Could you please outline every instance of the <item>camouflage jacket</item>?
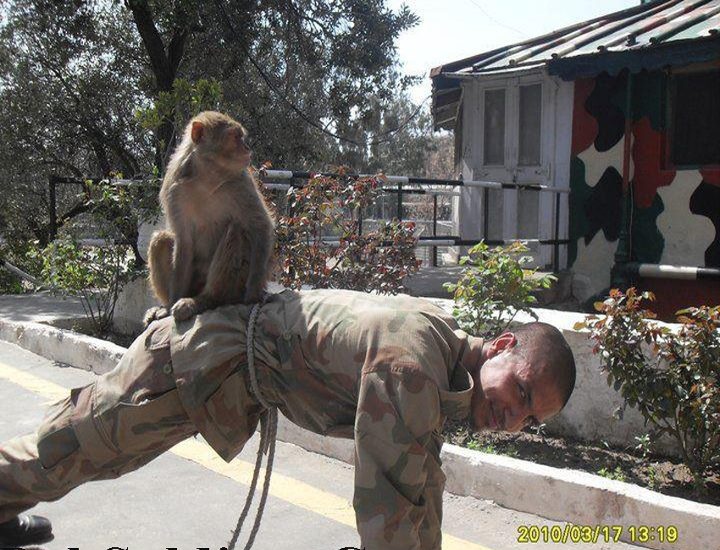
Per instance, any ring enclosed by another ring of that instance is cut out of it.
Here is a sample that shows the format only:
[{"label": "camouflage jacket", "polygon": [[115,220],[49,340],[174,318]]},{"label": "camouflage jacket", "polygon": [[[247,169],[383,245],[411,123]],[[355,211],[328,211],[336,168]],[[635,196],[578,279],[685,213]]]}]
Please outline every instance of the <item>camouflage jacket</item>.
[{"label": "camouflage jacket", "polygon": [[[460,362],[467,347],[467,335],[458,329],[451,316],[425,300],[403,296],[392,297],[337,290],[287,291],[271,296],[258,313],[254,343],[256,370],[263,399],[276,406],[289,420],[316,433],[355,439],[355,485],[354,504],[361,541],[366,550],[403,549],[439,549],[442,494],[445,479],[440,468],[441,427],[445,418],[466,418],[469,412],[473,380]],[[262,409],[250,391],[246,360],[246,328],[250,305],[222,307],[177,325],[171,338],[172,362],[181,401],[201,434],[226,461],[234,457],[253,433]]]}]

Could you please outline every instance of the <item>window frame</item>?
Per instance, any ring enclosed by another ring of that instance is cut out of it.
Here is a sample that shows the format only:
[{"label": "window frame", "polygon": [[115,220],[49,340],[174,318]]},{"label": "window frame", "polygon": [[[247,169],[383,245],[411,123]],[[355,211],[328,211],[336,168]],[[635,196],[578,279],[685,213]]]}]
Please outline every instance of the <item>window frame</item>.
[{"label": "window frame", "polygon": [[666,78],[662,100],[664,104],[663,107],[665,132],[662,143],[661,160],[661,168],[668,171],[705,170],[709,169],[714,170],[720,169],[720,162],[716,163],[698,164],[674,164],[673,157],[674,117],[674,108],[676,104],[676,79],[683,76],[717,72],[715,73],[720,73],[720,68],[712,66],[700,65],[666,71]]}]

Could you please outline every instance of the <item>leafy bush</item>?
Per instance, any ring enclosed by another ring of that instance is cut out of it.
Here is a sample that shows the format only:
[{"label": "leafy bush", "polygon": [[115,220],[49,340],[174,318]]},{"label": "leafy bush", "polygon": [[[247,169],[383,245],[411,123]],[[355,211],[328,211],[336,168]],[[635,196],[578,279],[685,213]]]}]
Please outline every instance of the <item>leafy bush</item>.
[{"label": "leafy bush", "polygon": [[466,267],[457,283],[445,283],[445,288],[452,293],[455,301],[454,315],[463,329],[472,334],[486,337],[495,336],[507,328],[519,311],[523,311],[537,318],[530,306],[538,301],[531,293],[541,288],[548,288],[556,278],[551,275],[533,277],[534,271],[522,267],[533,259],[524,254],[528,252],[527,246],[518,241],[504,247],[490,248],[486,243],[482,242],[469,249],[469,255],[461,258],[460,264]]},{"label": "leafy bush", "polygon": [[332,177],[316,176],[299,188],[292,188],[288,191],[286,204],[287,214],[279,217],[276,230],[276,253],[279,265],[278,281],[284,285],[296,289],[305,284],[320,288],[341,288],[394,294],[403,290],[403,279],[419,270],[420,261],[416,259],[414,250],[417,240],[414,234],[414,224],[395,220],[382,223],[374,230],[359,232],[361,211],[373,202],[381,191],[379,176],[359,179],[346,176]]},{"label": "leafy bush", "polygon": [[641,301],[655,299],[651,292],[638,293],[633,287],[625,293],[614,289],[607,300],[595,304],[597,310],[604,313],[604,317],[590,316],[575,328],[590,328],[590,337],[595,341],[594,352],[600,355],[608,383],[623,395],[624,403],[620,416],[627,406],[636,407],[652,427],[650,434],[652,440],[666,433],[677,441],[686,465],[693,475],[697,489],[703,487],[705,474],[720,471],[720,388],[718,382],[720,359],[720,306],[711,307],[689,308],[678,312],[679,329],[674,331],[669,327],[647,320],[654,318],[654,314],[641,308]]},{"label": "leafy bush", "polygon": [[43,249],[37,248],[29,253],[42,261],[41,277],[54,289],[62,294],[79,296],[86,315],[91,321],[97,335],[106,335],[111,328],[115,306],[121,286],[129,280],[135,270],[129,246],[117,245],[83,247],[68,235],[54,241]]},{"label": "leafy bush", "polygon": [[[156,190],[151,186],[114,186],[110,180],[96,183],[87,181],[85,190],[90,219],[63,227],[63,234],[43,249],[36,244],[27,255],[40,264],[40,277],[55,291],[61,294],[78,296],[96,334],[105,335],[110,331],[116,303],[122,285],[140,272],[138,265],[140,261],[137,249],[137,227],[139,219],[148,219],[156,213]],[[78,235],[89,235],[103,242],[92,246],[80,245]]]}]

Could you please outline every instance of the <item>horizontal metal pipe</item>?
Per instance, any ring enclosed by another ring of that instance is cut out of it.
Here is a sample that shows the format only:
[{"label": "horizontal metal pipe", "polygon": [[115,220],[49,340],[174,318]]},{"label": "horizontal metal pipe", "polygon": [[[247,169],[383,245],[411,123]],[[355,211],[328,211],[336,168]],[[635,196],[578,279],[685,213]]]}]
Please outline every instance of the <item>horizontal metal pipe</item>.
[{"label": "horizontal metal pipe", "polygon": [[[387,184],[437,185],[456,187],[474,187],[481,188],[531,190],[540,192],[563,193],[570,193],[570,188],[559,188],[537,184],[509,183],[492,181],[472,180],[467,181],[461,180],[386,175],[382,177]],[[300,179],[309,179],[318,175],[329,177],[340,175],[335,173],[315,173],[304,171],[276,170],[266,170],[261,173],[264,179],[277,180]],[[96,184],[105,181],[112,185],[121,187],[154,185],[156,181],[143,179],[132,180],[128,179],[107,179],[87,178]],[[53,177],[53,181],[57,183],[74,184],[82,184],[85,180],[70,178]],[[359,178],[376,177],[378,174],[345,174],[350,178]],[[438,190],[425,190],[425,194],[443,194],[458,193]],[[276,185],[282,184],[264,183],[269,189],[282,189]]]},{"label": "horizontal metal pipe", "polygon": [[27,280],[36,286],[41,286],[42,282],[37,279],[31,275],[27,273],[6,261],[2,260],[2,266],[6,269],[17,276],[23,279]]},{"label": "horizontal metal pipe", "polygon": [[[453,236],[425,236],[418,238],[417,246],[472,246],[481,242],[481,240],[466,240]],[[565,239],[554,240],[550,239],[546,240],[534,239],[523,239],[519,242],[530,244],[550,245],[559,244],[568,244],[572,241]],[[491,246],[498,246],[517,242],[517,240],[484,240],[485,243]],[[320,240],[329,243],[335,243],[339,242],[339,237],[325,237]]]},{"label": "horizontal metal pipe", "polygon": [[[458,191],[453,191],[437,189],[413,189],[403,188],[403,194],[417,194],[445,196],[459,196],[462,194]],[[264,182],[263,184],[267,189],[274,190],[287,190],[294,186],[288,183],[280,183]],[[397,190],[393,188],[386,188],[382,190],[388,193],[397,193]]]},{"label": "horizontal metal pipe", "polygon": [[680,266],[664,264],[649,264],[632,262],[625,265],[628,274],[648,278],[688,280],[720,280],[720,269],[691,266]]},{"label": "horizontal metal pipe", "polygon": [[[507,183],[492,181],[449,179],[444,179],[404,176],[382,176],[388,184],[442,185],[449,186],[472,187],[500,189],[518,189],[557,193],[570,193],[570,188],[559,188],[537,184]],[[314,176],[318,175],[330,177],[340,175],[333,173],[320,173],[280,170],[266,170],[262,172],[264,179],[309,179]],[[352,178],[376,177],[376,174],[344,174]]]}]

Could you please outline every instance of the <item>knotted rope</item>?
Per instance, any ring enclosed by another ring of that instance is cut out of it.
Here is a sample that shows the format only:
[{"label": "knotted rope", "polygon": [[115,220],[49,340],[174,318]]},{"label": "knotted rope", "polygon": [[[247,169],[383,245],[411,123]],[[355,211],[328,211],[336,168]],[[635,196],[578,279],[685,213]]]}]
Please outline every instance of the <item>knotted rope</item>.
[{"label": "knotted rope", "polygon": [[260,526],[262,516],[267,499],[274,458],[277,428],[277,408],[269,404],[263,397],[258,384],[254,360],[254,343],[255,325],[261,306],[266,302],[266,295],[260,302],[253,305],[248,321],[247,332],[247,360],[252,392],[262,406],[266,409],[261,417],[260,424],[261,438],[257,453],[253,476],[245,504],[230,541],[227,546],[227,550],[234,550],[245,520],[248,514],[257,487],[263,454],[268,455],[262,491],[252,530],[244,549],[249,550],[252,546]]}]

